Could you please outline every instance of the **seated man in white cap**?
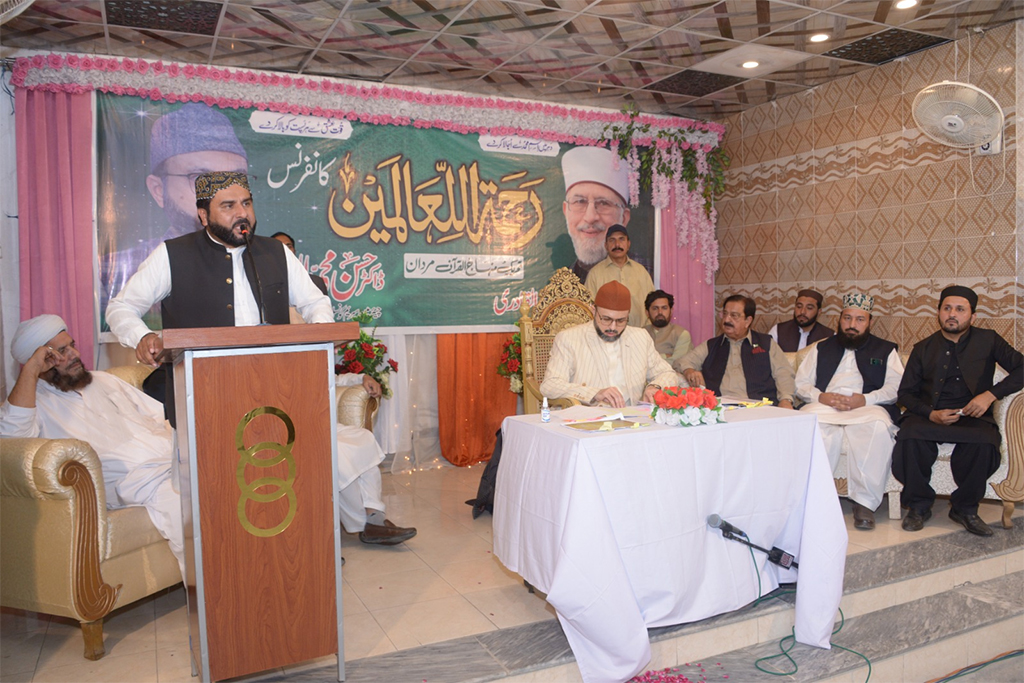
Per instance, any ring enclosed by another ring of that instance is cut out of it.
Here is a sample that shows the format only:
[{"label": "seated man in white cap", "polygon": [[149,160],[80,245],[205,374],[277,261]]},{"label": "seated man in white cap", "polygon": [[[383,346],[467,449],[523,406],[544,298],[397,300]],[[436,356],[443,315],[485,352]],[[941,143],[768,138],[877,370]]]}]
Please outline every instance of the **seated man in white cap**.
[{"label": "seated man in white cap", "polygon": [[604,404],[616,408],[652,401],[655,393],[662,387],[678,385],[678,377],[666,360],[657,351],[649,334],[640,327],[626,326],[631,304],[629,289],[614,281],[606,284],[598,291],[595,300],[593,321],[566,329],[556,335],[543,381],[540,388],[543,395],[552,398],[573,398],[588,404]]},{"label": "seated man in white cap", "polygon": [[566,193],[563,209],[568,232],[572,241],[577,259],[572,269],[581,282],[586,282],[590,269],[606,257],[605,241],[608,228],[615,224],[628,225],[630,217],[628,205],[629,192],[628,169],[625,160],[617,160],[615,153],[606,148],[581,146],[568,150],[562,157],[562,168],[566,189]]},{"label": "seated man in white cap", "polygon": [[830,463],[834,472],[844,445],[847,455],[847,475],[848,497],[853,503],[854,524],[857,529],[869,530],[875,527],[874,511],[880,504],[890,469],[891,456],[897,430],[894,421],[900,417],[895,403],[903,371],[896,344],[870,334],[874,297],[859,293],[845,295],[836,334],[811,346],[796,375],[796,394],[807,403],[801,410],[817,414]]},{"label": "seated man in white cap", "polygon": [[86,441],[94,448],[102,463],[107,505],[112,508],[140,505],[145,506],[154,526],[167,539],[184,575],[184,552],[180,498],[172,486],[173,432],[163,417],[163,405],[109,373],[87,371],[62,319],[55,315],[42,315],[20,323],[12,341],[11,354],[23,367],[9,397],[0,408],[0,435],[14,437],[72,438]]}]

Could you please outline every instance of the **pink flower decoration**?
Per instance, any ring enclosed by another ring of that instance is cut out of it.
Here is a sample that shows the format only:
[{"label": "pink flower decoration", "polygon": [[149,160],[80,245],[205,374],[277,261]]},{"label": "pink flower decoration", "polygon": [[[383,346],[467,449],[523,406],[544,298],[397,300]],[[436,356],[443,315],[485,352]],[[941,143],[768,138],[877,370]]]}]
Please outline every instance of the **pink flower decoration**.
[{"label": "pink flower decoration", "polygon": [[180,72],[180,68],[178,64],[171,63],[173,64],[168,65],[167,70],[168,75],[172,77],[177,77]]},{"label": "pink flower decoration", "polygon": [[149,71],[150,67],[149,63],[146,61],[141,59],[137,61],[136,67],[139,74],[145,74]]},{"label": "pink flower decoration", "polygon": [[155,73],[160,74],[164,73],[166,67],[162,61],[163,60],[159,60],[150,66]]},{"label": "pink flower decoration", "polygon": [[208,77],[210,71],[208,67],[204,65],[199,65],[195,70],[196,75],[204,79]]},{"label": "pink flower decoration", "polygon": [[41,55],[34,55],[31,59],[32,66],[35,68],[42,68],[45,63],[44,57]]},{"label": "pink flower decoration", "polygon": [[76,69],[79,67],[80,61],[79,56],[72,54],[65,57],[65,62],[67,66]]},{"label": "pink flower decoration", "polygon": [[183,68],[183,72],[186,78],[191,78],[195,75],[196,71],[195,65],[188,64]]},{"label": "pink flower decoration", "polygon": [[63,65],[63,58],[59,55],[55,54],[51,54],[47,56],[47,61],[50,68],[57,69],[61,68]]}]

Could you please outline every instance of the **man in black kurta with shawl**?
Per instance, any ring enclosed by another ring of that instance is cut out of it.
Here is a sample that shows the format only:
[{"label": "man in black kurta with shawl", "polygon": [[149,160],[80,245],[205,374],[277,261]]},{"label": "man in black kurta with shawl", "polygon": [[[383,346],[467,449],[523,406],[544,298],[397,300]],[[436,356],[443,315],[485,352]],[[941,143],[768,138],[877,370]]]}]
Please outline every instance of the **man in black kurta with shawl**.
[{"label": "man in black kurta with shawl", "polygon": [[[900,501],[909,511],[902,524],[903,530],[918,531],[931,516],[931,508],[936,495],[930,484],[931,470],[936,459],[938,443],[956,443],[950,463],[957,490],[950,495],[950,518],[975,535],[990,536],[994,532],[977,515],[978,504],[984,495],[987,480],[1000,466],[1000,433],[993,417],[992,403],[1024,387],[1024,357],[993,330],[972,327],[978,296],[968,287],[952,286],[943,290],[940,296],[938,319],[940,330],[915,345],[902,378],[897,403],[905,408],[893,453],[893,474],[904,486]],[[996,362],[1009,374],[997,384],[992,384]]]}]

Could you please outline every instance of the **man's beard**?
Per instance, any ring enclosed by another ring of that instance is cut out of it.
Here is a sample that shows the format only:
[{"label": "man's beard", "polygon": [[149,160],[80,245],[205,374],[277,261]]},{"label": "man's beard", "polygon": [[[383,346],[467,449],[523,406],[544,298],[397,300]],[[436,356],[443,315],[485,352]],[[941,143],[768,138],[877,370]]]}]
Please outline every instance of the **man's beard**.
[{"label": "man's beard", "polygon": [[170,239],[204,229],[194,208],[188,212],[181,211],[178,206],[169,200],[165,200],[163,210],[169,224],[166,232],[162,240]]},{"label": "man's beard", "polygon": [[78,367],[80,372],[73,372],[69,373],[60,371],[56,368],[52,368],[41,376],[42,378],[61,391],[64,392],[76,391],[84,388],[92,382],[93,378],[92,374],[83,367],[79,360]]},{"label": "man's beard", "polygon": [[233,231],[234,227],[243,226],[249,229],[250,234],[254,234],[256,227],[256,221],[254,220],[251,225],[246,218],[237,219],[230,227],[216,222],[212,218],[208,218],[207,223],[208,229],[213,236],[225,243],[233,247],[238,247],[246,244],[244,236],[236,236]]},{"label": "man's beard", "polygon": [[594,320],[594,327],[600,339],[606,342],[616,342],[620,337],[623,331],[619,330],[607,332],[600,328],[596,320]]},{"label": "man's beard", "polygon": [[663,328],[668,326],[669,322],[668,318],[662,316],[658,316],[651,319],[651,323],[653,327],[658,328]]},{"label": "man's beard", "polygon": [[952,334],[964,332],[971,327],[969,319],[965,324],[961,325],[959,320],[951,317],[947,319],[945,323],[941,324],[942,330]]},{"label": "man's beard", "polygon": [[577,258],[583,264],[591,266],[605,259],[607,255],[604,245],[605,235],[603,231],[599,233],[586,233],[580,232],[580,227],[588,227],[592,225],[581,222],[576,227],[575,231],[569,231]]},{"label": "man's beard", "polygon": [[855,350],[863,346],[866,342],[869,334],[869,330],[865,330],[863,334],[858,334],[854,331],[852,334],[848,331],[838,327],[837,332],[837,337],[842,347],[845,349]]},{"label": "man's beard", "polygon": [[807,322],[800,322],[795,315],[793,319],[799,327],[803,328],[807,328],[811,327],[815,324],[817,320],[818,314],[816,313],[813,317],[809,318]]}]

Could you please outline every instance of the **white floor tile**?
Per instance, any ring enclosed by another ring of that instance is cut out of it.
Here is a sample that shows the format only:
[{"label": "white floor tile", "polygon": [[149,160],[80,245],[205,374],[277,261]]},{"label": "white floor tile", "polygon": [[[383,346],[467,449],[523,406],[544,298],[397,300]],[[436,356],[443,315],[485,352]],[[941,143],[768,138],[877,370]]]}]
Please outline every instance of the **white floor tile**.
[{"label": "white floor tile", "polygon": [[495,625],[461,595],[438,600],[372,611],[373,616],[397,649],[402,650],[461,637],[496,630]]}]

